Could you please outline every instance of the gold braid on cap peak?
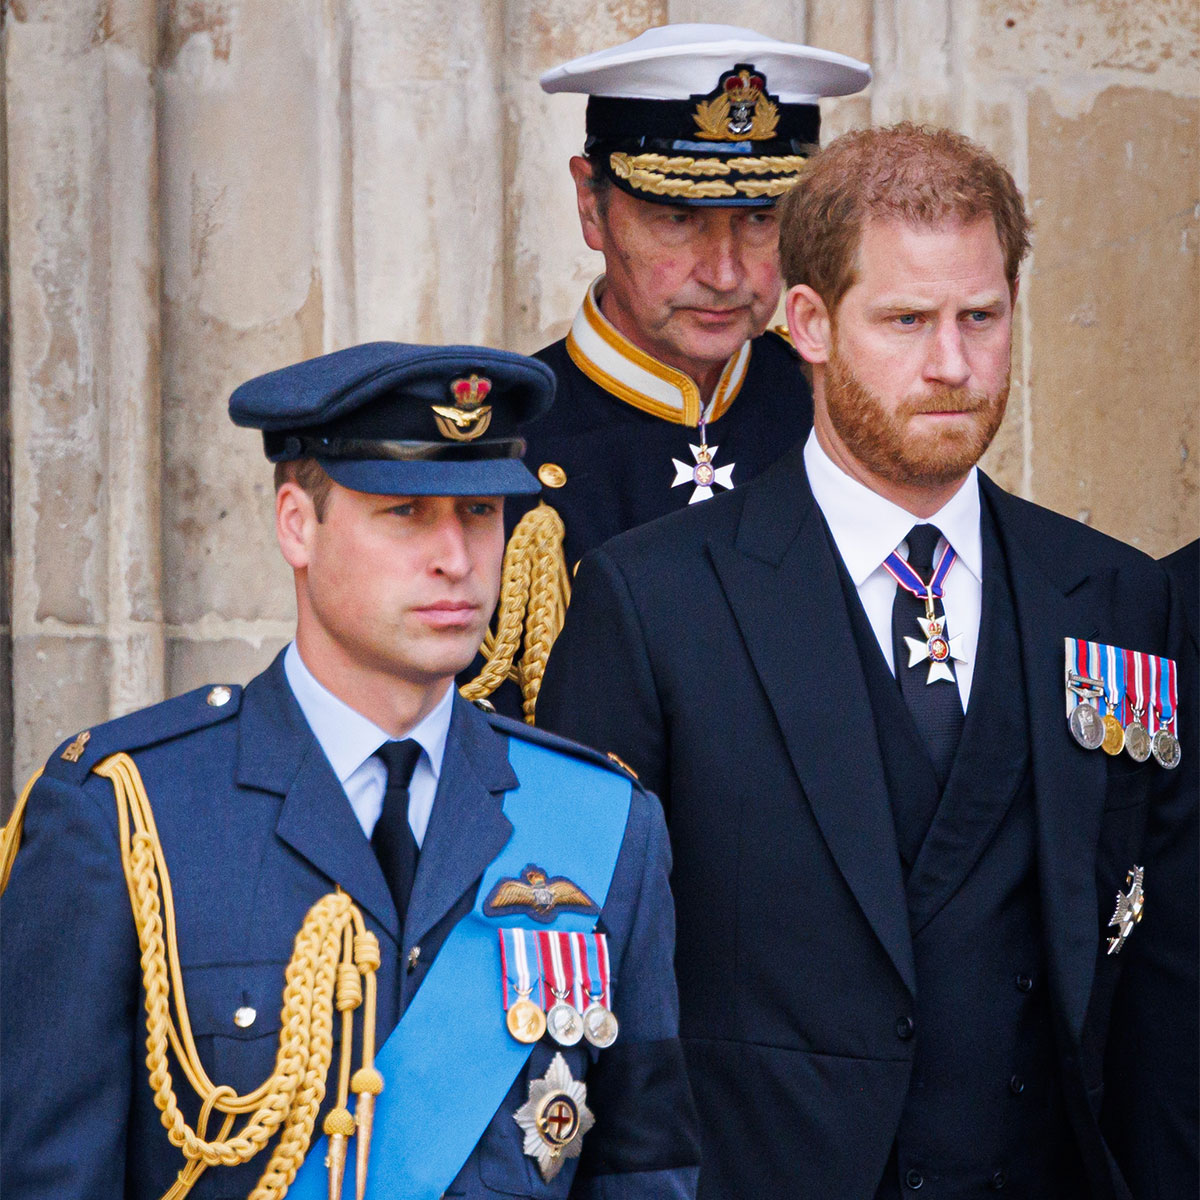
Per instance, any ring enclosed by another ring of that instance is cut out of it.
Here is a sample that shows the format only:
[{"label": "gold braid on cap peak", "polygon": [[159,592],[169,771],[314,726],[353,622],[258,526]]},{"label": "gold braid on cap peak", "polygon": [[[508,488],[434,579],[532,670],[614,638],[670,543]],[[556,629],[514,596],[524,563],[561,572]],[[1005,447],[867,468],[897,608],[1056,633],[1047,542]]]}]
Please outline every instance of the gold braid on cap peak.
[{"label": "gold braid on cap peak", "polygon": [[[806,165],[807,159],[803,155],[762,156],[725,160],[654,154],[629,155],[623,152],[613,152],[610,156],[610,165],[615,175],[636,190],[655,195],[687,199],[723,199],[741,194],[754,198],[779,195],[790,188]],[[688,175],[726,176],[734,172],[750,175],[776,174],[772,179],[740,179],[733,182],[718,178],[694,179]]]},{"label": "gold braid on cap peak", "polygon": [[[240,1165],[251,1161],[278,1132],[280,1138],[248,1200],[282,1200],[308,1152],[333,1057],[333,1015],[335,1004],[342,1017],[337,1105],[325,1119],[332,1195],[340,1195],[349,1137],[358,1129],[358,1198],[364,1195],[374,1100],[383,1083],[374,1067],[376,990],[375,973],[381,961],[378,941],[349,897],[339,890],[318,900],[306,914],[285,972],[279,1044],[272,1076],[245,1096],[208,1079],[195,1045],[185,1001],[171,885],[148,796],[134,761],[122,752],[100,761],[92,770],[111,781],[116,797],[121,854],[140,948],[145,993],[147,1065],[155,1102],[170,1142],[182,1151],[186,1163],[162,1200],[182,1200],[209,1166]],[[22,792],[11,819],[0,833],[0,892],[7,884],[35,774]],[[179,1109],[170,1068],[169,1048],[201,1103],[195,1130],[188,1125]],[[363,1007],[362,1068],[350,1077],[354,1009]],[[215,1113],[220,1114],[218,1132],[210,1139],[207,1128]],[[350,1090],[357,1094],[356,1116],[348,1111]],[[239,1115],[248,1119],[236,1133],[232,1128]]]},{"label": "gold braid on cap peak", "polygon": [[[510,537],[505,553],[495,632],[489,631],[480,650],[487,661],[479,675],[460,689],[465,699],[476,700],[489,696],[508,678],[520,685],[526,722],[533,724],[537,699],[550,650],[563,625],[570,598],[570,579],[563,552],[564,525],[558,513],[543,501],[521,518]],[[524,652],[519,662],[515,661],[524,638]]]}]

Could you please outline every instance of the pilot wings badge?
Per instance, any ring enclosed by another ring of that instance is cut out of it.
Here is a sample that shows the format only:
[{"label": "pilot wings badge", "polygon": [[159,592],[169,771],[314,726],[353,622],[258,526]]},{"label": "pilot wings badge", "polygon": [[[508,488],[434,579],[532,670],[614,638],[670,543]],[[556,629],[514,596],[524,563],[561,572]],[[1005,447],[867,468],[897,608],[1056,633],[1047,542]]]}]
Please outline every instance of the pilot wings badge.
[{"label": "pilot wings badge", "polygon": [[545,870],[530,863],[522,870],[520,878],[502,878],[496,883],[483,904],[483,913],[487,916],[507,916],[516,910],[539,922],[548,923],[552,921],[556,910],[561,909],[590,914],[599,913],[599,907],[577,884],[562,876],[549,877]]},{"label": "pilot wings badge", "polygon": [[458,441],[469,441],[482,436],[490,425],[492,408],[483,402],[492,389],[491,380],[473,373],[468,377],[454,380],[449,387],[454,401],[454,406],[431,405],[439,431],[446,437]]},{"label": "pilot wings badge", "polygon": [[1129,886],[1128,892],[1118,892],[1115,910],[1108,927],[1115,927],[1118,931],[1116,935],[1109,938],[1107,953],[1111,955],[1119,953],[1134,928],[1142,919],[1144,908],[1144,894],[1143,890],[1144,868],[1136,865],[1127,873],[1126,882]]}]

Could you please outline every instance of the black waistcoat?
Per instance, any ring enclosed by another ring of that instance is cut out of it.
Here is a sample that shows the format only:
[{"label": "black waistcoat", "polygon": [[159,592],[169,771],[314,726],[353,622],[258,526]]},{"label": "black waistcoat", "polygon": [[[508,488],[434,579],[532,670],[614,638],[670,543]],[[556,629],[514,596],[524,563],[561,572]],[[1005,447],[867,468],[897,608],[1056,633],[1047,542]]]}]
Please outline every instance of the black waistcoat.
[{"label": "black waistcoat", "polygon": [[[998,1187],[1006,1194],[1055,1200],[1076,1196],[1073,1144],[1062,1107],[1046,975],[1037,884],[1030,739],[1015,611],[1001,545],[985,506],[982,520],[984,577],[979,645],[963,732],[954,766],[915,862],[903,864],[917,978],[914,1067],[891,1158],[877,1196],[908,1196],[919,1186],[922,1200],[985,1194]],[[932,763],[844,568],[843,583],[871,698],[889,795],[901,798],[915,789],[937,789]]]}]

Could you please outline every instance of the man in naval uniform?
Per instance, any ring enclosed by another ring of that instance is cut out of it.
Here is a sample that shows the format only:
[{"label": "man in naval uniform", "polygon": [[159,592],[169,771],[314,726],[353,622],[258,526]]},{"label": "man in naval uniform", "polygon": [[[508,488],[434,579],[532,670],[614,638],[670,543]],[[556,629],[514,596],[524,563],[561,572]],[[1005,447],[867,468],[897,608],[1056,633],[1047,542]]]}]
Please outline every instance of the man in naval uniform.
[{"label": "man in naval uniform", "polygon": [[814,378],[814,431],[751,485],[613,540],[581,563],[571,610],[546,670],[538,724],[613,748],[661,795],[673,844],[681,1034],[702,1125],[701,1196],[969,1197],[995,1192],[1045,1200],[1175,1198],[1196,1193],[1196,797],[1179,766],[1200,754],[1175,670],[1184,652],[1179,607],[1163,569],[1136,549],[1000,490],[975,467],[1001,420],[1008,391],[1013,312],[1029,221],[1011,175],[988,153],[955,133],[907,126],[845,134],[820,153],[780,206],[789,329]]},{"label": "man in naval uniform", "polygon": [[[835,53],[782,42],[733,26],[681,24],[652,29],[627,43],[557,66],[540,79],[545,91],[588,94],[585,153],[570,160],[584,240],[604,256],[604,274],[591,284],[567,336],[536,354],[554,371],[558,383],[555,407],[529,430],[528,460],[544,490],[510,509],[509,529],[539,501],[556,512],[565,531],[559,564],[535,553],[539,530],[522,529],[509,546],[529,556],[534,575],[553,566],[560,613],[569,598],[569,575],[584,553],[616,534],[751,480],[808,430],[812,420],[811,395],[785,337],[765,331],[781,295],[775,201],[795,180],[819,138],[818,98],[858,92],[871,78],[867,65]],[[557,627],[533,617],[526,634],[523,691],[531,702],[544,658]],[[552,520],[543,506],[534,521]],[[530,609],[539,605],[536,581]]]},{"label": "man in naval uniform", "polygon": [[260,429],[276,472],[277,540],[296,581],[296,639],[249,685],[205,687],[74,736],[52,753],[5,833],[0,1108],[3,1192],[15,1200],[211,1197],[255,1196],[461,1197],[691,1197],[698,1159],[677,1025],[668,847],[659,804],[608,758],[484,712],[456,695],[452,678],[472,656],[495,603],[503,544],[503,497],[537,490],[521,462],[518,426],[550,405],[554,378],[542,363],[497,350],[371,343],[291,366],[243,384],[230,399],[233,420]]}]

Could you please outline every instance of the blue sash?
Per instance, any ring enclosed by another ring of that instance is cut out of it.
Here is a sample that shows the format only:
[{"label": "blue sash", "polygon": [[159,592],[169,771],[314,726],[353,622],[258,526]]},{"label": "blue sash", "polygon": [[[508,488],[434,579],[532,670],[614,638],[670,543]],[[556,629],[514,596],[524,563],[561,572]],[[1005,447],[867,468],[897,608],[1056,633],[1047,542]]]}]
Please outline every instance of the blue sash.
[{"label": "blue sash", "polygon": [[[414,998],[374,1060],[386,1083],[377,1100],[366,1197],[437,1200],[461,1170],[533,1050],[510,1036],[504,1020],[497,921],[482,914],[483,902],[499,879],[517,876],[531,862],[574,881],[603,908],[626,827],[631,797],[630,781],[607,769],[511,736],[508,757],[520,783],[504,796],[503,811],[514,827],[508,843],[484,873],[472,912],[451,931]],[[288,1193],[289,1200],[327,1200],[326,1139],[322,1136],[308,1153]],[[587,932],[595,927],[595,916],[564,911],[556,915],[553,928]],[[354,1195],[354,1146],[350,1145],[343,1195]],[[504,925],[546,928],[522,916],[505,914]]]}]

